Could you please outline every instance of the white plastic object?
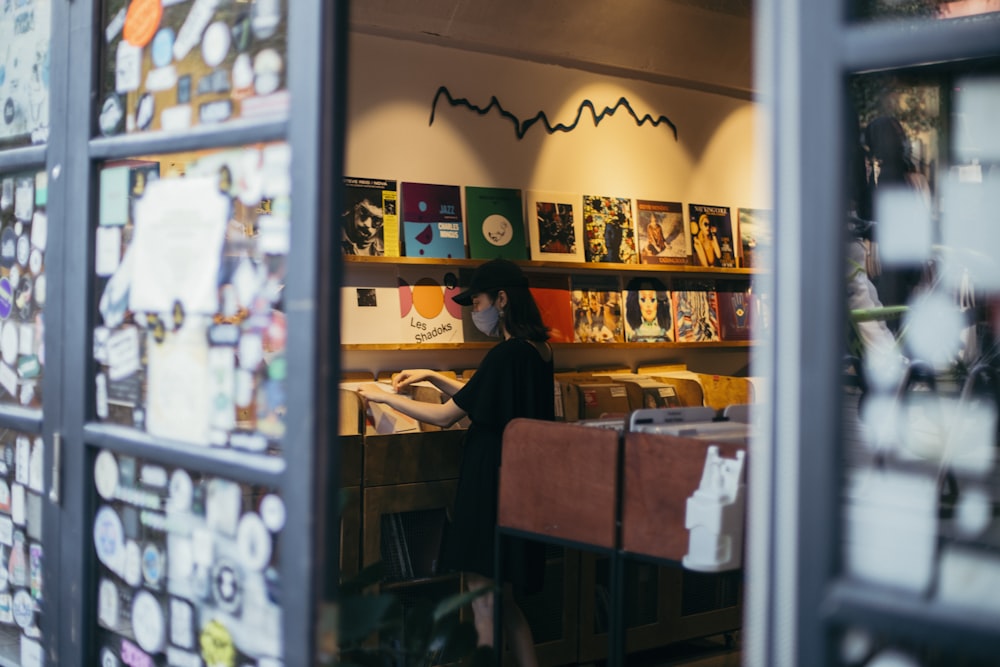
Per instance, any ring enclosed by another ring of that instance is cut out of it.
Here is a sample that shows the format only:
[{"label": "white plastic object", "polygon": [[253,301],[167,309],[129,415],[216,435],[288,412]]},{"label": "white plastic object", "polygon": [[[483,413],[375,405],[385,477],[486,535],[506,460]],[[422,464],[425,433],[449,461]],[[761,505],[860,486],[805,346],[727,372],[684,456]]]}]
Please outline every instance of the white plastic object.
[{"label": "white plastic object", "polygon": [[737,569],[742,566],[744,522],[745,485],[743,481],[743,470],[746,451],[740,450],[732,460],[720,457],[718,445],[710,445],[706,453],[705,464],[699,488],[686,501],[685,527],[689,532],[688,552],[682,559],[683,566],[692,570],[704,572],[718,572]]}]

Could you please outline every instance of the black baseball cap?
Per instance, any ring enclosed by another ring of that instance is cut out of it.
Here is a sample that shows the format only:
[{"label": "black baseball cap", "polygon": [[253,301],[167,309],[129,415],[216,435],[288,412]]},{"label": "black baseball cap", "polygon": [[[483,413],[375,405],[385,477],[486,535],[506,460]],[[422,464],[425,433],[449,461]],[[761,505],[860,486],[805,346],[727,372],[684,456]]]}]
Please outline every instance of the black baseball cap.
[{"label": "black baseball cap", "polygon": [[511,261],[498,258],[484,263],[477,267],[473,273],[467,289],[452,297],[453,301],[463,306],[468,306],[472,304],[472,298],[476,294],[503,289],[509,289],[517,287],[527,288],[528,281],[519,267]]}]

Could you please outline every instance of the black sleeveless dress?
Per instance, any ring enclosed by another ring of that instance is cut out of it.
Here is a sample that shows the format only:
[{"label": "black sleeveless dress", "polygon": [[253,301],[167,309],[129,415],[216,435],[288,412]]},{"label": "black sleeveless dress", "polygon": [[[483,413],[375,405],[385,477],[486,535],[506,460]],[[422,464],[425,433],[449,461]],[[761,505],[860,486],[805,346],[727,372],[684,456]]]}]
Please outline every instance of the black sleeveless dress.
[{"label": "black sleeveless dress", "polygon": [[[443,542],[439,569],[476,573],[492,579],[494,575],[494,549],[498,499],[498,477],[504,428],[514,417],[554,420],[554,393],[553,362],[544,360],[532,343],[522,339],[513,338],[500,343],[490,350],[473,376],[453,398],[456,404],[468,414],[471,424],[464,441],[464,450],[452,519]],[[544,545],[518,540],[504,540],[510,543],[504,557],[506,579],[525,592],[534,592],[541,588],[544,571]]]}]

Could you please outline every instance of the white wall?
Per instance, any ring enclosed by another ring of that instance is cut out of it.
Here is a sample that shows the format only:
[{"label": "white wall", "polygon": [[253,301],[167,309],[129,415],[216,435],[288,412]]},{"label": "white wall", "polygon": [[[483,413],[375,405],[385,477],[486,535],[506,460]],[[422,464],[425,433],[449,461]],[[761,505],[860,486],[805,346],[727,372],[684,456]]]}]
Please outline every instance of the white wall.
[{"label": "white wall", "polygon": [[[350,50],[349,109],[345,173],[349,175],[465,185],[513,187],[723,205],[738,207],[769,208],[765,189],[755,182],[754,147],[756,104],[745,100],[629,79],[615,78],[561,67],[362,34],[353,33]],[[666,125],[638,127],[624,108],[595,127],[587,110],[575,131],[548,135],[538,123],[518,141],[512,123],[494,111],[485,116],[439,99],[433,126],[429,122],[434,93],[444,84],[453,94],[484,108],[494,94],[506,109],[523,120],[545,110],[551,123],[571,123],[581,102],[589,98],[599,111],[625,96],[638,115],[666,116],[678,127],[677,141]]]}]

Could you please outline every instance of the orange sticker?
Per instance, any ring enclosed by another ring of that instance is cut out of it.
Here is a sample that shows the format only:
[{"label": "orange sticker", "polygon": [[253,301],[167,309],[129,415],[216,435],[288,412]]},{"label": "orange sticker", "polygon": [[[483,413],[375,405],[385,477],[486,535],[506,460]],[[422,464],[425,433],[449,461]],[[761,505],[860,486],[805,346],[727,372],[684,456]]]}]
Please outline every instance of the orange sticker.
[{"label": "orange sticker", "polygon": [[151,41],[160,25],[163,12],[162,0],[133,0],[127,11],[123,32],[124,39],[130,44],[136,47],[144,47]]}]

